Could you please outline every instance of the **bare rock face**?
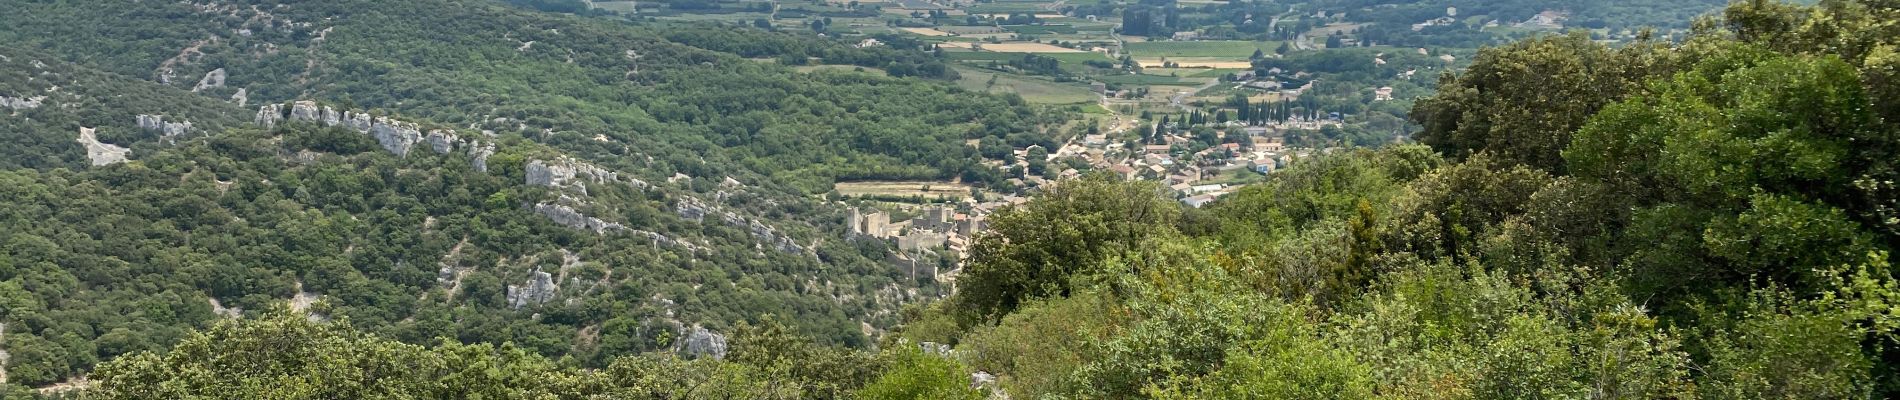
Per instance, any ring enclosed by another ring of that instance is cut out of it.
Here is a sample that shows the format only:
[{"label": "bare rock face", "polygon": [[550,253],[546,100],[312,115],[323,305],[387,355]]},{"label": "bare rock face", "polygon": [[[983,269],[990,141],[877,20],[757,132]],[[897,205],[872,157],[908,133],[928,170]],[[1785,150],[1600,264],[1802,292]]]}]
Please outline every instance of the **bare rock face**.
[{"label": "bare rock face", "polygon": [[239,107],[244,107],[248,101],[248,91],[244,88],[240,88],[231,96],[230,101],[234,102]]},{"label": "bare rock face", "polygon": [[717,215],[722,223],[747,230],[763,245],[769,246],[776,250],[787,253],[801,253],[805,251],[804,247],[798,244],[790,237],[780,235],[774,228],[759,221],[749,219],[737,213],[721,210],[706,204],[695,198],[687,197],[681,199],[675,207],[675,212],[683,218],[698,221],[703,221],[707,215]]},{"label": "bare rock face", "polygon": [[991,388],[993,393],[1001,393],[997,390],[997,380],[995,376],[986,372],[979,371],[971,374],[971,380],[970,389],[976,389]]},{"label": "bare rock face", "polygon": [[218,68],[207,73],[194,87],[191,91],[198,92],[207,89],[220,87],[224,86],[227,75],[226,70],[222,68]]},{"label": "bare rock face", "polygon": [[446,154],[452,151],[455,144],[459,142],[459,138],[452,132],[444,130],[430,130],[426,138],[432,150],[439,154]]},{"label": "bare rock face", "polygon": [[16,110],[34,109],[40,107],[46,96],[39,96],[28,98],[17,98],[4,96],[0,96],[0,107],[4,107]]},{"label": "bare rock face", "polygon": [[617,173],[591,164],[576,162],[572,163],[577,177],[584,178],[593,183],[598,184],[603,184],[611,182],[617,182],[619,177]]},{"label": "bare rock face", "polygon": [[549,218],[559,224],[576,229],[590,230],[598,234],[602,234],[626,230],[627,228],[622,224],[610,222],[583,214],[568,205],[545,203],[539,203],[534,206],[535,212]]},{"label": "bare rock face", "polygon": [[162,117],[154,115],[141,114],[136,116],[137,125],[140,129],[149,130],[161,130],[163,122]]},{"label": "bare rock face", "polygon": [[342,116],[337,110],[331,107],[325,106],[322,110],[321,116],[322,124],[326,126],[334,127],[340,124]]},{"label": "bare rock face", "polygon": [[182,135],[190,132],[193,124],[188,121],[182,122],[165,122],[163,116],[142,114],[136,116],[137,122],[137,126],[142,129],[159,132],[163,137],[172,137]]},{"label": "bare rock face", "polygon": [[541,304],[552,300],[559,288],[549,273],[537,269],[531,273],[528,281],[521,285],[509,285],[507,289],[507,301],[511,308],[518,309],[529,304]]},{"label": "bare rock face", "polygon": [[728,350],[727,338],[723,335],[708,330],[701,326],[696,325],[689,331],[682,334],[683,339],[680,343],[680,352],[690,358],[707,357],[715,359],[721,359],[727,354]]},{"label": "bare rock face", "polygon": [[[588,194],[583,182],[598,184],[619,183],[623,182],[617,172],[588,163],[563,157],[555,160],[533,160],[526,167],[526,184],[568,189],[580,194]],[[637,188],[646,189],[645,183],[635,179],[625,183]]]},{"label": "bare rock face", "polygon": [[708,207],[696,199],[691,197],[681,198],[676,208],[676,213],[683,218],[697,221],[701,221],[710,211]]},{"label": "bare rock face", "polygon": [[298,101],[293,104],[289,118],[294,120],[313,121],[318,121],[320,117],[320,111],[317,105],[314,101]]},{"label": "bare rock face", "polygon": [[[10,359],[10,355],[5,349],[0,349],[0,384],[5,384],[7,381],[7,377],[5,367]],[[4,343],[4,338],[6,326],[4,323],[0,323],[0,343]]]},{"label": "bare rock face", "polygon": [[345,111],[342,118],[341,123],[348,128],[361,132],[368,132],[372,129],[373,125],[371,116],[367,113],[361,113]]},{"label": "bare rock face", "polygon": [[269,104],[261,106],[255,117],[253,122],[259,125],[269,128],[275,127],[276,124],[284,120],[283,104]]},{"label": "bare rock face", "polygon": [[562,162],[551,163],[540,160],[534,160],[526,165],[526,184],[532,185],[554,187],[562,187],[574,179],[576,171],[566,163]]},{"label": "bare rock face", "polygon": [[928,354],[947,357],[953,355],[951,345],[925,341],[918,344],[920,349],[920,350]]},{"label": "bare rock face", "polygon": [[655,245],[682,248],[692,252],[699,252],[707,250],[696,244],[683,240],[677,239],[655,232],[640,230],[634,230],[633,234],[647,237],[653,241]]},{"label": "bare rock face", "polygon": [[421,135],[416,125],[400,121],[392,120],[386,117],[378,117],[370,130],[371,135],[378,141],[385,150],[400,157],[405,157],[413,146],[421,140]]},{"label": "bare rock face", "polygon": [[425,135],[418,124],[387,117],[377,117],[365,112],[342,110],[327,106],[321,106],[313,101],[299,101],[288,105],[291,109],[287,117],[283,112],[284,104],[274,104],[261,107],[254,121],[260,125],[269,127],[286,120],[308,121],[330,127],[339,127],[354,130],[371,136],[385,150],[399,157],[406,157],[416,145],[426,142],[431,149],[440,154],[446,154],[458,147],[466,147],[475,169],[487,173],[486,159],[496,152],[495,144],[467,141],[458,136],[455,131],[446,129],[429,130]]},{"label": "bare rock face", "polygon": [[489,170],[486,164],[487,158],[495,153],[496,149],[494,143],[476,143],[469,146],[469,154],[472,160],[471,162],[474,168],[480,172],[486,173]]}]

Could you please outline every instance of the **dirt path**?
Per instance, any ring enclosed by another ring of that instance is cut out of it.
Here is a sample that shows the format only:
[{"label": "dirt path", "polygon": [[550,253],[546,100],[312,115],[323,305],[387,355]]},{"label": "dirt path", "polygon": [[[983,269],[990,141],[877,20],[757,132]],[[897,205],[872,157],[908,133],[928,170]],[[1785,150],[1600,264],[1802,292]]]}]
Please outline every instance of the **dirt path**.
[{"label": "dirt path", "polygon": [[1221,83],[1219,79],[1215,79],[1203,85],[1192,90],[1178,93],[1170,98],[1170,104],[1185,111],[1191,111],[1191,108],[1184,104],[1186,98],[1197,94],[1202,91],[1209,89]]},{"label": "dirt path", "polygon": [[126,161],[130,150],[123,147],[101,142],[97,140],[94,129],[81,127],[77,140],[86,150],[88,158],[93,166],[103,166]]},{"label": "dirt path", "polygon": [[80,376],[66,381],[43,387],[35,388],[34,391],[41,396],[50,396],[73,391],[87,389],[93,387],[93,382],[84,376]]}]

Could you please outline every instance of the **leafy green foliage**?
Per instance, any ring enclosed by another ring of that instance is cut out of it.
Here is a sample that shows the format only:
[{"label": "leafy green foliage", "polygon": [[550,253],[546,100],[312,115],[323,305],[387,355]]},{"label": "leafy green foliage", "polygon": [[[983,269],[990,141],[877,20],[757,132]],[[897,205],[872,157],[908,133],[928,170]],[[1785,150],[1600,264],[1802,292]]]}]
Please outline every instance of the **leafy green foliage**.
[{"label": "leafy green foliage", "polygon": [[1592,41],[1587,35],[1575,34],[1519,41],[1505,47],[1481,50],[1466,73],[1441,80],[1438,93],[1415,104],[1411,118],[1426,129],[1417,135],[1419,141],[1459,159],[1485,150],[1506,163],[1520,163],[1553,172],[1564,172],[1564,160],[1560,154],[1572,135],[1584,122],[1607,104],[1637,92],[1645,78],[1673,71],[1675,54],[1658,42],[1642,41],[1617,49]]},{"label": "leafy green foliage", "polygon": [[879,400],[925,399],[972,400],[984,398],[983,393],[971,388],[964,378],[967,374],[964,367],[953,360],[928,354],[914,347],[906,347],[897,351],[892,367],[880,377],[855,393],[855,398]]},{"label": "leafy green foliage", "polygon": [[[944,179],[982,168],[964,140],[1038,132],[1036,126],[1062,120],[1060,113],[1036,113],[1025,105],[998,97],[974,95],[941,83],[834,72],[808,74],[743,58],[793,54],[825,57],[827,61],[881,67],[927,64],[931,56],[919,48],[856,49],[847,44],[780,33],[663,23],[634,26],[602,19],[526,12],[494,3],[426,2],[335,2],[269,5],[253,11],[242,5],[214,12],[185,4],[88,6],[33,2],[9,3],[0,37],[18,45],[43,47],[67,58],[90,60],[96,67],[130,76],[166,75],[173,86],[189,87],[213,67],[230,71],[226,86],[201,92],[222,98],[243,87],[253,104],[311,99],[423,118],[442,124],[517,133],[622,170],[650,171],[662,178],[679,171],[695,177],[757,172],[811,193],[827,192],[832,179]],[[298,23],[291,27],[260,27],[256,22],[271,19]],[[139,32],[109,29],[105,26],[147,26]]]},{"label": "leafy green foliage", "polygon": [[1085,179],[1063,184],[1040,195],[1036,201],[1021,207],[998,212],[990,220],[990,232],[978,238],[962,275],[968,279],[953,300],[964,326],[990,321],[1018,308],[1022,302],[1035,297],[1065,295],[1071,292],[1073,279],[1086,279],[1098,273],[1113,273],[1101,264],[1103,257],[1143,246],[1160,229],[1171,226],[1180,214],[1179,207],[1160,196],[1161,188],[1153,183],[1118,183],[1113,176],[1096,175]]},{"label": "leafy green foliage", "polygon": [[[1900,285],[1886,256],[1896,243],[1893,98],[1894,8],[1885,2],[1827,1],[1811,8],[1750,1],[1730,7],[1726,29],[1705,21],[1687,41],[1608,48],[1578,36],[1542,38],[1491,51],[1415,109],[1428,145],[1336,151],[1308,158],[1203,210],[1186,212],[1154,184],[1095,177],[1063,182],[992,218],[946,302],[897,308],[911,282],[872,259],[885,254],[876,244],[827,244],[808,257],[748,250],[748,233],[660,210],[717,190],[749,214],[775,215],[808,237],[837,222],[799,186],[853,176],[948,176],[1002,145],[1039,142],[1027,126],[1049,122],[1008,99],[968,96],[937,84],[851,74],[797,73],[685,42],[597,21],[541,16],[478,5],[456,12],[548,26],[548,31],[441,25],[537,40],[537,46],[444,45],[506,63],[479,62],[368,40],[434,33],[351,21],[321,45],[275,31],[250,39],[322,56],[309,81],[240,78],[266,97],[299,92],[483,128],[499,110],[519,125],[495,135],[510,148],[490,158],[496,174],[470,172],[460,155],[389,157],[359,138],[295,122],[265,132],[239,126],[174,144],[113,132],[141,149],[135,162],[74,172],[67,153],[0,172],[0,224],[15,228],[0,240],[0,317],[8,326],[9,379],[37,386],[93,369],[99,398],[978,398],[971,371],[994,372],[999,389],[1025,398],[1884,398],[1900,394]],[[557,227],[520,206],[556,194],[518,184],[523,163],[561,150],[644,173],[802,181],[750,190],[691,179],[650,190],[589,186],[599,215],[717,246],[703,255],[625,236],[591,235]],[[126,33],[60,25],[77,39],[38,47],[128,74],[149,71],[162,57],[105,52],[128,47]],[[606,282],[560,302],[512,308],[506,290],[536,268]],[[684,360],[667,352],[687,321],[733,334],[729,357]],[[323,297],[304,314],[273,312],[249,320],[221,321],[212,305],[266,309],[310,290]],[[191,11],[161,4],[145,11],[72,13],[134,22],[176,18]],[[908,325],[870,354],[864,324],[900,315]],[[205,57],[227,65],[296,65],[269,53],[238,58],[220,43]],[[1179,25],[1174,6],[1144,4],[1146,30]],[[878,131],[877,122],[928,132],[916,142]],[[621,69],[624,47],[644,48],[641,73]],[[286,4],[270,8],[290,17],[340,10]],[[88,121],[51,107],[30,112],[47,120]],[[159,32],[155,41],[180,45],[194,35]],[[434,273],[444,264],[471,270],[451,280]],[[28,14],[60,10],[64,3],[31,3]],[[438,84],[456,77],[490,77],[464,86]],[[902,106],[879,105],[905,94],[922,100]],[[472,98],[491,110],[463,110]]]},{"label": "leafy green foliage", "polygon": [[[1881,114],[1890,91],[1869,84],[1888,80],[1884,47],[1896,32],[1868,21],[1891,12],[1885,5],[1830,1],[1812,8],[1752,2],[1734,5],[1728,33],[1707,25],[1680,45],[1651,41],[1614,49],[1577,36],[1543,38],[1484,52],[1469,73],[1444,80],[1440,94],[1414,109],[1431,149],[1408,147],[1341,152],[1308,160],[1180,219],[1176,229],[1147,233],[1144,244],[1104,255],[1065,287],[969,330],[960,343],[966,362],[996,371],[1012,394],[1034,397],[1137,398],[1878,398],[1895,394],[1894,276],[1884,256],[1894,242],[1885,185],[1897,127]],[[967,288],[1018,275],[988,271],[959,280]],[[1105,317],[1072,316],[1080,308],[1099,310]],[[1015,342],[1044,338],[1035,349]]]}]

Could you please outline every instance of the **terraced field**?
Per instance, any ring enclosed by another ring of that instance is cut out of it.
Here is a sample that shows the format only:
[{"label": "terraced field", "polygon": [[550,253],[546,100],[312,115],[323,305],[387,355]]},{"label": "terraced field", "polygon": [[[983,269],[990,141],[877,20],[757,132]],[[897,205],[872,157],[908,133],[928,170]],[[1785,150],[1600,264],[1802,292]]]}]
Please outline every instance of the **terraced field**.
[{"label": "terraced field", "polygon": [[1124,50],[1137,58],[1186,57],[1223,58],[1233,60],[1246,60],[1256,51],[1273,52],[1282,42],[1272,41],[1151,41],[1149,42],[1128,42]]}]

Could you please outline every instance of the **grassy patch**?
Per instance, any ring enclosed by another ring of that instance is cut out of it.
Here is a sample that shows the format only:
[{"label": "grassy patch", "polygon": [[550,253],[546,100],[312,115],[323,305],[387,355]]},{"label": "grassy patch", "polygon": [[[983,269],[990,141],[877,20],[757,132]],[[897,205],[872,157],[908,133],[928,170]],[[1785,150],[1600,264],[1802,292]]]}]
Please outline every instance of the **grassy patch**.
[{"label": "grassy patch", "polygon": [[966,11],[972,14],[997,14],[1047,12],[1042,3],[1017,2],[996,2],[992,3],[978,4],[967,8]]},{"label": "grassy patch", "polygon": [[1196,86],[1202,84],[1203,82],[1184,80],[1178,77],[1140,74],[1132,75],[1117,75],[1099,76],[1093,78],[1106,83],[1110,83],[1124,85],[1151,85],[1174,86]]},{"label": "grassy patch", "polygon": [[872,68],[850,65],[826,64],[828,65],[817,65],[795,66],[794,69],[801,72],[830,71],[837,71],[860,72],[874,74],[882,76],[887,74],[883,70],[876,68]]},{"label": "grassy patch", "polygon": [[[945,58],[956,61],[1000,61],[1019,60],[1029,53],[1011,52],[976,51],[945,51]],[[1035,53],[1040,56],[1054,58],[1064,63],[1074,63],[1079,64],[1090,60],[1115,61],[1100,53],[1090,52],[1082,52],[1080,53]]]},{"label": "grassy patch", "polygon": [[1061,104],[1094,103],[1098,97],[1083,82],[1064,83],[974,68],[957,68],[960,75],[957,85],[968,90],[993,93],[1015,93],[1028,102],[1047,104]]},{"label": "grassy patch", "polygon": [[1127,43],[1126,51],[1136,57],[1142,58],[1155,57],[1201,57],[1246,60],[1256,51],[1271,52],[1282,42],[1274,41],[1161,41],[1151,42]]},{"label": "grassy patch", "polygon": [[1046,35],[1047,34],[1070,34],[1077,33],[1076,27],[1065,25],[1007,25],[1004,29],[1020,34]]},{"label": "grassy patch", "polygon": [[967,197],[971,194],[971,186],[948,182],[916,181],[864,181],[860,182],[841,182],[834,185],[835,189],[842,195],[854,197],[900,197],[921,196],[927,199],[947,198],[960,199]]}]

